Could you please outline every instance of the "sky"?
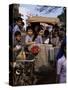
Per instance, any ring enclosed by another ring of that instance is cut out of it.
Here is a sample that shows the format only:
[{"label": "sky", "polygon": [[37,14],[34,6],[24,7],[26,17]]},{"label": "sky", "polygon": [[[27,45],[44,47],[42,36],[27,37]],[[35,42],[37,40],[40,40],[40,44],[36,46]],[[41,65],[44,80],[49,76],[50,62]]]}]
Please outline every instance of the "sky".
[{"label": "sky", "polygon": [[[63,7],[56,8],[58,9],[53,12],[49,13],[44,13],[47,11],[43,10],[42,12],[37,11],[37,7],[38,9],[37,5],[33,5],[25,4],[21,4],[19,8],[19,11],[20,13],[25,15],[25,18],[27,18],[26,15],[34,15],[35,16],[36,15],[41,16],[52,17],[56,17],[62,13],[63,11]],[[43,5],[39,6],[42,7],[42,6]]]},{"label": "sky", "polygon": [[[25,20],[23,20],[25,24],[24,28],[25,27],[26,29],[27,24],[26,23],[26,19],[28,19],[27,15],[36,16],[36,15],[44,17],[56,17],[62,13],[63,11],[63,7],[58,7],[60,8],[56,7],[58,8],[53,12],[49,13],[45,13],[47,9],[45,11],[45,8],[42,12],[38,11],[37,10],[38,7],[39,9],[39,5],[33,5],[25,4],[21,4],[19,7],[19,13],[20,13],[24,16],[20,16]],[[41,8],[42,6],[43,5],[40,6]],[[48,6],[48,8],[49,8],[49,7]]]}]

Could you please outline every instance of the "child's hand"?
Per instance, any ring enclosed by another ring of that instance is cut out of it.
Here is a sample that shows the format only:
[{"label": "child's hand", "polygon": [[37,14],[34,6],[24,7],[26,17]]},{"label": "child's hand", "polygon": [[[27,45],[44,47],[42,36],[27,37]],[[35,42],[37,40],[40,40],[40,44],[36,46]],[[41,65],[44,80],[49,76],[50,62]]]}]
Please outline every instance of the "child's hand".
[{"label": "child's hand", "polygon": [[32,42],[32,44],[35,44],[35,42]]},{"label": "child's hand", "polygon": [[32,42],[27,42],[26,45],[31,45],[36,43],[34,42],[30,41]]},{"label": "child's hand", "polygon": [[19,50],[21,49],[21,45],[16,45],[16,49]]},{"label": "child's hand", "polygon": [[20,50],[22,48],[21,45],[15,45],[17,46],[13,48],[13,50],[14,52]]}]

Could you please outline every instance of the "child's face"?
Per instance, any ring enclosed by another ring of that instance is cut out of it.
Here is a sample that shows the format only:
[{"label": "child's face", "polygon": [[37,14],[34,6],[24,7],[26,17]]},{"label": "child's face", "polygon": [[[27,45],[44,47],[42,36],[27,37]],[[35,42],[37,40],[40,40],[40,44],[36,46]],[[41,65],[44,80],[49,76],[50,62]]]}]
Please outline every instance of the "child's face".
[{"label": "child's face", "polygon": [[16,22],[18,23],[17,24],[20,26],[22,25],[22,21],[20,20]]},{"label": "child's face", "polygon": [[30,37],[33,33],[32,29],[29,29],[28,31],[28,35],[30,35]]},{"label": "child's face", "polygon": [[21,39],[21,35],[17,35],[16,38],[17,41],[20,41]]}]

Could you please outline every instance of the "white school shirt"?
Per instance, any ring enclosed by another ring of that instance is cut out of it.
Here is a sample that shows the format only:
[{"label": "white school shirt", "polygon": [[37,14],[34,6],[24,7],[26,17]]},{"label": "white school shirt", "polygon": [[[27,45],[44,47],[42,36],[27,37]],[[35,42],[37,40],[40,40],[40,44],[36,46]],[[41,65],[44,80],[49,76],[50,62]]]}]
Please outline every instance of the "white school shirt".
[{"label": "white school shirt", "polygon": [[66,59],[64,55],[57,61],[57,75],[60,75],[60,81],[59,79],[60,83],[65,83],[66,81]]}]

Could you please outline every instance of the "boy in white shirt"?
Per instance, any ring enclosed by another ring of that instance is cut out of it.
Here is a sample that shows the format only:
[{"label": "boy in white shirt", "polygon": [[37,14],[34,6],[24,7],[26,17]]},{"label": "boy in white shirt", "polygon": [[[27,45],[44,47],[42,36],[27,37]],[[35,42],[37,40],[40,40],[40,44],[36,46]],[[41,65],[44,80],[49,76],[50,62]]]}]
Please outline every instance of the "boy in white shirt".
[{"label": "boy in white shirt", "polygon": [[66,43],[62,44],[61,47],[63,52],[63,56],[59,59],[58,58],[57,65],[57,82],[61,83],[65,83],[66,81]]}]

